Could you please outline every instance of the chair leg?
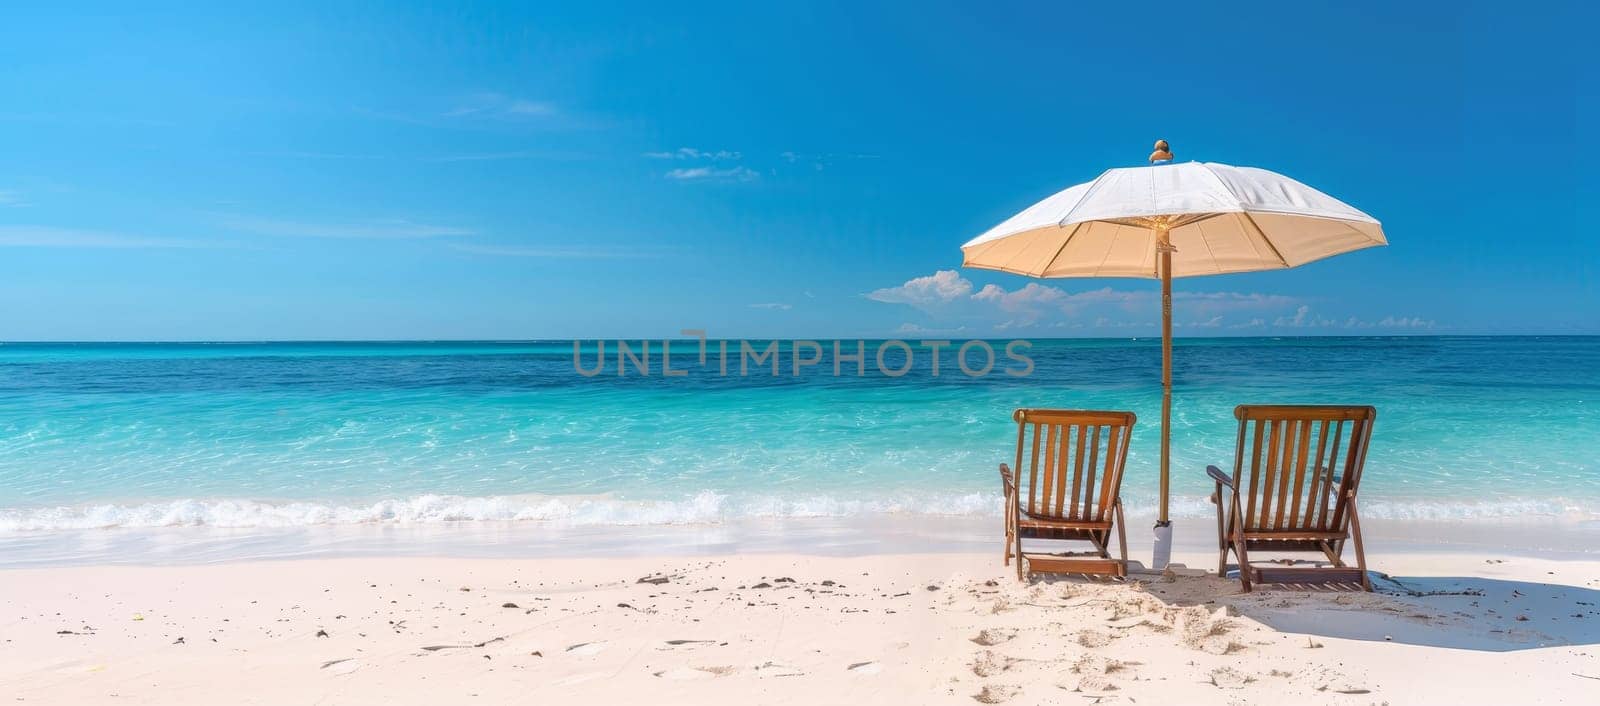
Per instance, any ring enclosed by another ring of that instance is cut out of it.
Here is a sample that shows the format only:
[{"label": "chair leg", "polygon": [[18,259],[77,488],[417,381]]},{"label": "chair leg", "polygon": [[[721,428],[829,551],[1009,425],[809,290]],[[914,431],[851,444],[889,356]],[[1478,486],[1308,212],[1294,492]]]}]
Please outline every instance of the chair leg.
[{"label": "chair leg", "polygon": [[1335,546],[1326,541],[1321,541],[1317,543],[1332,565],[1337,568],[1343,568],[1345,565],[1342,559],[1341,553]]},{"label": "chair leg", "polygon": [[1089,541],[1094,545],[1097,555],[1103,558],[1110,558],[1107,548],[1107,543],[1109,539],[1109,531],[1102,536],[1091,532],[1089,535]]},{"label": "chair leg", "polygon": [[1122,507],[1119,499],[1114,506],[1116,526],[1119,542],[1119,552],[1123,570],[1123,575],[1126,576],[1128,555],[1124,521]]},{"label": "chair leg", "polygon": [[1229,524],[1233,531],[1232,547],[1238,559],[1239,574],[1243,592],[1248,593],[1252,591],[1251,570],[1248,558],[1248,551],[1243,531],[1243,523],[1238,520],[1238,499],[1236,493],[1233,498],[1231,516]]},{"label": "chair leg", "polygon": [[1019,531],[1014,534],[1014,546],[1016,562],[1016,574],[1019,582],[1025,580],[1024,571],[1024,556],[1022,550],[1022,545]]},{"label": "chair leg", "polygon": [[1351,524],[1351,533],[1356,559],[1357,566],[1361,573],[1361,582],[1364,590],[1370,592],[1372,588],[1366,565],[1362,540],[1354,493],[1352,492],[1349,498],[1349,517]]},{"label": "chair leg", "polygon": [[1217,527],[1219,547],[1219,563],[1218,576],[1225,578],[1226,574],[1228,547],[1224,522],[1224,507],[1222,503],[1222,484],[1217,482],[1215,490],[1211,499],[1217,509]]}]

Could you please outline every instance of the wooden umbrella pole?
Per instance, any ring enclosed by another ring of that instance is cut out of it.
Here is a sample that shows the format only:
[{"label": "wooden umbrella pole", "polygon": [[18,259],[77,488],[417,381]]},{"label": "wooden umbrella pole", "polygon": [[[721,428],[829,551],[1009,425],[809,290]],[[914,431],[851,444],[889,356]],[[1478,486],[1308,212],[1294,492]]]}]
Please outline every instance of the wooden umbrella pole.
[{"label": "wooden umbrella pole", "polygon": [[[1170,525],[1169,514],[1170,442],[1172,379],[1172,254],[1174,250],[1170,238],[1170,230],[1174,225],[1174,218],[1162,216],[1152,222],[1157,236],[1157,248],[1160,258],[1160,274],[1162,282],[1162,377],[1163,393],[1160,441],[1159,492],[1159,510],[1157,528],[1164,528]],[[1170,163],[1173,159],[1169,143],[1163,139],[1156,141],[1149,160],[1152,164]],[[1163,568],[1165,561],[1162,548],[1158,546],[1155,568]],[[1170,530],[1159,533],[1166,535]]]},{"label": "wooden umbrella pole", "polygon": [[1164,223],[1157,228],[1162,285],[1162,378],[1163,392],[1160,443],[1159,509],[1158,526],[1165,526],[1169,521],[1170,434],[1171,420],[1172,380],[1172,248],[1169,228]]}]

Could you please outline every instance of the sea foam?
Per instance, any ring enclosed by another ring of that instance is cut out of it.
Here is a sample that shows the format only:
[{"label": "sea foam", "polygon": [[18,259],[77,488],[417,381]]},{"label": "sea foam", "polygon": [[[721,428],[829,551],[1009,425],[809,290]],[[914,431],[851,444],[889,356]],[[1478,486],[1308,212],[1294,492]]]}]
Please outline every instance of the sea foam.
[{"label": "sea foam", "polygon": [[[273,501],[241,499],[187,499],[0,509],[0,533],[41,532],[111,528],[201,527],[257,528],[376,524],[410,525],[467,522],[513,522],[546,523],[557,526],[619,526],[708,524],[754,518],[843,518],[879,515],[948,516],[999,516],[1001,498],[989,493],[888,494],[874,497],[844,497],[835,495],[733,496],[708,490],[671,500],[627,500],[606,496],[546,496],[528,495],[471,497],[431,494],[363,502]],[[1363,518],[1401,520],[1465,520],[1521,517],[1590,518],[1598,508],[1562,499],[1502,499],[1489,501],[1464,501],[1378,499],[1362,505]],[[1214,510],[1204,497],[1174,497],[1172,515],[1181,518],[1209,518]],[[1130,502],[1127,513],[1135,516],[1153,515],[1154,503]]]}]

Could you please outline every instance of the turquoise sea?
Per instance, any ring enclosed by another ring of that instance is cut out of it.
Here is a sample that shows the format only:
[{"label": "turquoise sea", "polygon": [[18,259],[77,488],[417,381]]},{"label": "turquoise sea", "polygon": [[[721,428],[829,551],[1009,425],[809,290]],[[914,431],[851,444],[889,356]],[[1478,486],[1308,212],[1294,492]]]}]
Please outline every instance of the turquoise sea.
[{"label": "turquoise sea", "polygon": [[[789,343],[780,350],[781,373],[718,374],[715,352],[701,367],[694,341],[674,341],[672,366],[685,375],[662,377],[657,340],[650,375],[616,376],[615,345],[608,345],[607,371],[589,378],[574,370],[574,342],[130,344],[0,344],[0,536],[181,526],[264,527],[518,521],[529,527],[683,524],[774,517],[851,517],[882,514],[989,515],[998,513],[997,463],[1010,456],[1015,431],[1009,413],[1018,406],[1129,409],[1139,414],[1123,495],[1136,513],[1154,506],[1159,415],[1158,340],[1036,340],[1026,352],[1035,367],[1028,377],[1007,376],[1003,342],[992,374],[972,378],[957,370],[953,348],[944,349],[936,377],[926,348],[916,348],[908,374],[894,378],[878,372],[867,341],[866,375],[833,377],[831,349],[820,364],[793,375]],[[1206,463],[1229,464],[1234,436],[1233,406],[1240,403],[1361,403],[1379,408],[1364,490],[1363,513],[1383,519],[1485,518],[1526,515],[1594,517],[1600,508],[1600,338],[1589,337],[1185,338],[1175,348],[1174,515],[1208,517]],[[580,361],[594,365],[596,341],[587,341]]]}]

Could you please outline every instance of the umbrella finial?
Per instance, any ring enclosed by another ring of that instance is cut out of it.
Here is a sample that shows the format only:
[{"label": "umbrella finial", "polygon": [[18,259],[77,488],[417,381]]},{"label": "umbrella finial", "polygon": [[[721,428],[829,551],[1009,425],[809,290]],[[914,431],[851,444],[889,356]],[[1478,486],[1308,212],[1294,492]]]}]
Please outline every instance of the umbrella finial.
[{"label": "umbrella finial", "polygon": [[1153,163],[1169,162],[1174,158],[1170,151],[1168,142],[1163,139],[1158,139],[1154,145],[1154,150],[1149,157],[1149,161]]}]

